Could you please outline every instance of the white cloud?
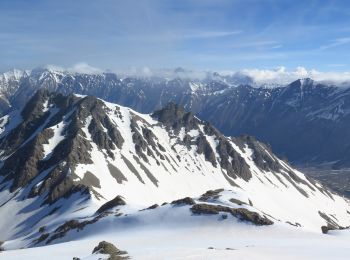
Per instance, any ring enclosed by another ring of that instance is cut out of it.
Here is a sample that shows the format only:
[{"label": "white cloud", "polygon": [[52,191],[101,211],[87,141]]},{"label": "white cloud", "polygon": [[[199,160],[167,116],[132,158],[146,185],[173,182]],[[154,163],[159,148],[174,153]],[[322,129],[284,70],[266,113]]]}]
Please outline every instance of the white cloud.
[{"label": "white cloud", "polygon": [[75,73],[90,74],[99,74],[103,72],[104,71],[100,69],[89,65],[89,64],[83,62],[75,64],[73,67],[72,67],[65,69],[69,72]]},{"label": "white cloud", "polygon": [[122,77],[161,77],[169,79],[179,78],[184,79],[195,79],[199,80],[203,79],[207,76],[209,71],[193,70],[181,68],[171,69],[152,69],[148,67],[143,67],[139,68],[135,67],[132,67],[127,69],[119,70],[116,73]]},{"label": "white cloud", "polygon": [[221,74],[226,75],[233,75],[236,73],[244,74],[250,77],[258,84],[288,84],[298,79],[305,78],[310,78],[316,81],[323,82],[338,84],[350,82],[350,72],[338,72],[330,71],[324,72],[313,69],[309,70],[303,67],[298,67],[292,70],[288,70],[282,66],[275,69],[245,69],[238,71],[222,71]]},{"label": "white cloud", "polygon": [[[281,66],[274,69],[254,69],[228,70],[218,71],[221,76],[235,76],[239,77],[243,75],[250,77],[257,85],[261,85],[266,84],[271,85],[286,85],[298,79],[309,78],[319,82],[324,82],[332,84],[350,84],[350,71],[339,72],[335,71],[321,71],[314,69],[310,69],[300,66],[290,70],[283,66]],[[151,77],[161,77],[171,79],[177,78],[201,80],[206,78],[214,72],[213,70],[196,70],[180,68],[173,69],[173,68],[154,69],[146,66],[142,67],[132,67],[125,69],[114,71],[120,77],[142,77],[146,78]],[[63,72],[65,71],[73,73],[96,74],[102,73],[107,71],[89,65],[86,63],[79,63],[69,68],[65,68],[54,65],[50,65],[44,66],[48,69]],[[330,67],[334,67],[343,66],[343,64],[330,64]]]}]

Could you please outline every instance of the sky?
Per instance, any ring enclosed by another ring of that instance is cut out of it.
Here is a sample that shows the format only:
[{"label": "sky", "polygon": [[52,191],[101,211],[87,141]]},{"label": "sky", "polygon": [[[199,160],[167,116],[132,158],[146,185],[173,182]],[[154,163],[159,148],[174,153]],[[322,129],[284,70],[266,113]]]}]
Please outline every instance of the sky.
[{"label": "sky", "polygon": [[180,67],[204,70],[266,70],[283,67],[294,71],[299,67],[329,72],[350,72],[350,1],[342,0],[162,0],[0,0],[0,71],[5,71],[11,68],[26,69],[49,64],[68,68],[75,67],[99,68],[113,70],[133,68],[171,68]]}]

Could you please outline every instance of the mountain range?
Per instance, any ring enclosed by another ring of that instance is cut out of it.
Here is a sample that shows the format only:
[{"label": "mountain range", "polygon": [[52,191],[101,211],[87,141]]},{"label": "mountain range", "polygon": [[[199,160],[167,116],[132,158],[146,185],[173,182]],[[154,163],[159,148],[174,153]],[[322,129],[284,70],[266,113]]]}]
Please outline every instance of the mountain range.
[{"label": "mountain range", "polygon": [[199,80],[176,77],[172,79],[152,77],[148,78],[129,77],[119,78],[116,74],[108,73],[91,75],[63,72],[45,69],[37,69],[32,71],[11,71],[0,76],[0,83],[1,109],[3,113],[11,109],[22,108],[29,97],[42,88],[67,94],[72,93],[91,95],[132,108],[141,113],[149,113],[164,106],[171,101],[181,105],[187,110],[210,122],[226,135],[237,135],[244,134],[253,135],[258,139],[269,144],[278,155],[286,158],[294,164],[305,166],[309,165],[330,164],[336,169],[349,167],[350,161],[348,155],[350,147],[350,137],[347,129],[350,123],[350,88],[319,83],[309,79],[298,80],[286,86],[277,86],[271,89],[264,86],[256,86],[250,77],[239,75],[233,77],[221,76],[217,73],[210,74],[206,78]]},{"label": "mountain range", "polygon": [[113,73],[85,74],[39,68],[31,71],[25,71],[13,70],[0,75],[0,110],[3,115],[10,111],[23,108],[29,98],[39,89],[45,89],[62,93],[66,95],[73,93],[85,95],[91,95],[132,108],[141,113],[150,113],[155,110],[160,109],[170,102],[179,104],[199,117],[210,122],[225,135],[230,136],[246,134],[254,136],[259,140],[269,145],[278,156],[287,160],[302,171],[318,179],[336,191],[349,196],[350,188],[348,177],[350,138],[347,129],[350,121],[349,114],[349,88],[345,85],[337,86],[314,81],[310,79],[300,79],[286,85],[260,85],[247,75],[237,73],[231,76],[223,76],[218,73],[207,73],[196,79],[181,68],[177,69],[168,77],[163,76],[153,77],[119,76]]}]

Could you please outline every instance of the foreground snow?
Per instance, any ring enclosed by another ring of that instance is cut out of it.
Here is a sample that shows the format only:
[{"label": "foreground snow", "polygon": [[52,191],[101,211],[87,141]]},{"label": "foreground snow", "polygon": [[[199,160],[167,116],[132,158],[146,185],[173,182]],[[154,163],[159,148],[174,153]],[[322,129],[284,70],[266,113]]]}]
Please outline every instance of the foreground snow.
[{"label": "foreground snow", "polygon": [[126,232],[114,233],[115,232],[94,235],[82,240],[63,243],[41,247],[1,252],[1,259],[9,260],[26,259],[46,260],[66,259],[71,259],[75,256],[85,260],[98,259],[102,255],[91,255],[92,250],[100,241],[105,240],[111,242],[121,249],[127,250],[132,259],[350,259],[350,231],[334,231],[327,235],[303,231],[297,228],[281,226],[258,227],[251,225],[228,225],[221,223],[215,226],[211,225],[180,228],[144,228]]}]

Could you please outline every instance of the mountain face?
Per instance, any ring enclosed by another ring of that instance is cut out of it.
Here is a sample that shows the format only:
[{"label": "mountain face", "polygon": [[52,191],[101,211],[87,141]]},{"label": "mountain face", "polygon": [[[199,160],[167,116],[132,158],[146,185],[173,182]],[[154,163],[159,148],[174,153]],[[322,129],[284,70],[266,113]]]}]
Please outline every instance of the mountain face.
[{"label": "mountain face", "polygon": [[350,89],[324,85],[308,79],[296,81],[285,87],[265,88],[252,87],[244,84],[253,84],[251,79],[244,77],[222,77],[216,73],[202,80],[193,80],[176,78],[171,80],[163,78],[119,78],[114,74],[110,73],[94,75],[80,74],[74,74],[38,69],[30,73],[15,71],[0,76],[0,110],[21,109],[31,95],[41,88],[66,94],[75,93],[86,95],[93,95],[111,102],[130,107],[142,113],[148,113],[161,108],[171,101],[181,105],[201,118],[211,122],[226,135],[234,135],[247,134],[255,136],[260,140],[270,144],[276,153],[282,157],[286,157],[293,163],[304,165],[317,165],[321,163],[331,163],[335,169],[349,167],[350,134],[347,130],[350,123]]},{"label": "mountain face", "polygon": [[89,96],[71,95],[66,96],[40,89],[28,102],[22,110],[15,110],[1,118],[0,148],[1,152],[0,185],[0,240],[5,241],[5,248],[16,248],[42,245],[71,240],[109,226],[113,222],[115,227],[134,226],[138,223],[166,221],[172,221],[171,216],[188,219],[198,215],[212,215],[223,214],[237,220],[258,225],[288,225],[317,231],[350,226],[350,207],[348,201],[292,168],[273,154],[269,147],[249,136],[226,137],[210,124],[200,119],[172,102],[151,114],[141,114],[130,109]]}]

